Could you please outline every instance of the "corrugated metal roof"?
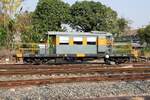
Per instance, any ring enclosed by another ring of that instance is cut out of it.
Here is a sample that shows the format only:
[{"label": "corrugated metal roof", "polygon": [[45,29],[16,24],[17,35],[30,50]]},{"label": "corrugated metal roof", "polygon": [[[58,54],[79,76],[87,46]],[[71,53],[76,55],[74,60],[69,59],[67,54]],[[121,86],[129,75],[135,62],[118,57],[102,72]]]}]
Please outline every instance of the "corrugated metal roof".
[{"label": "corrugated metal roof", "polygon": [[52,35],[71,35],[75,36],[73,35],[82,36],[86,36],[84,35],[89,36],[97,36],[101,35],[106,36],[112,36],[112,34],[107,32],[96,32],[98,31],[92,32],[52,32],[50,31],[45,34]]},{"label": "corrugated metal roof", "polygon": [[132,46],[138,48],[143,47],[141,44],[137,43],[132,43]]}]

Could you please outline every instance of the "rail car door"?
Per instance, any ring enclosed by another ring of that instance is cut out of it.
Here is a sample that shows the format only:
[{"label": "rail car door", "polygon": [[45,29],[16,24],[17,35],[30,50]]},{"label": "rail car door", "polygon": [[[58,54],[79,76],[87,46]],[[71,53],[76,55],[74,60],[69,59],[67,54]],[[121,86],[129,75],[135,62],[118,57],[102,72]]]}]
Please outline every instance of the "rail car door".
[{"label": "rail car door", "polygon": [[56,36],[46,36],[43,40],[42,38],[42,42],[41,40],[38,46],[39,46],[39,53],[40,55],[44,55],[47,56],[51,54],[55,54],[56,49],[55,51],[56,45]]},{"label": "rail car door", "polygon": [[101,35],[99,37],[98,35],[98,40],[96,41],[98,41],[97,45],[98,47],[98,51],[97,51],[99,56],[104,56],[107,51],[107,42],[106,44],[107,41],[105,36]]},{"label": "rail car door", "polygon": [[112,36],[107,35],[109,36],[105,35],[99,35],[97,39],[97,52],[99,56],[101,56],[110,55],[112,52],[112,40],[113,42]]},{"label": "rail car door", "polygon": [[48,49],[47,47],[48,51],[47,49],[49,55],[54,54],[56,54],[56,43],[57,39],[56,41],[56,35],[51,35],[53,36],[48,36],[48,42],[47,40],[48,44]]}]

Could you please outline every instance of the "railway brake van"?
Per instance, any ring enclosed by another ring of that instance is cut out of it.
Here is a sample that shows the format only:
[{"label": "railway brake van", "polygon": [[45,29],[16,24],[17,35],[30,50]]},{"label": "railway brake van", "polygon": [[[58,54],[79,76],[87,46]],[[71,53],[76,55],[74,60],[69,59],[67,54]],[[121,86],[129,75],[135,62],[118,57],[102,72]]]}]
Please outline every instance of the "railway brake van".
[{"label": "railway brake van", "polygon": [[25,51],[22,55],[23,61],[26,63],[32,64],[36,63],[45,64],[53,60],[57,61],[55,60],[61,59],[69,61],[81,60],[88,59],[98,59],[103,58],[106,63],[108,63],[112,60],[115,61],[114,58],[118,60],[119,59],[124,57],[120,56],[113,55],[113,37],[111,33],[103,32],[93,32],[89,33],[81,32],[49,32],[47,33],[46,34],[46,40],[47,42],[43,44],[38,43],[38,48],[36,53],[29,53],[31,52],[25,53]]}]

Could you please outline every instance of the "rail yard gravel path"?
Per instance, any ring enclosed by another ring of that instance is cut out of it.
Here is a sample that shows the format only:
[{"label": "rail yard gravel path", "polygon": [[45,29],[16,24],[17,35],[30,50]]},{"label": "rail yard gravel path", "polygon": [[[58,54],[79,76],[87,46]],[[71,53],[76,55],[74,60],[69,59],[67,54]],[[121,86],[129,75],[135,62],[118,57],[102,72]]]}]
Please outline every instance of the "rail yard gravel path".
[{"label": "rail yard gravel path", "polygon": [[38,86],[19,87],[9,89],[7,88],[0,88],[0,100],[70,100],[74,99],[75,100],[77,99],[90,98],[104,97],[109,96],[109,97],[116,96],[149,96],[150,94],[150,80],[148,81],[131,81],[127,82],[123,81],[113,82],[95,82],[87,83],[89,82],[79,83],[68,83],[54,84]]}]

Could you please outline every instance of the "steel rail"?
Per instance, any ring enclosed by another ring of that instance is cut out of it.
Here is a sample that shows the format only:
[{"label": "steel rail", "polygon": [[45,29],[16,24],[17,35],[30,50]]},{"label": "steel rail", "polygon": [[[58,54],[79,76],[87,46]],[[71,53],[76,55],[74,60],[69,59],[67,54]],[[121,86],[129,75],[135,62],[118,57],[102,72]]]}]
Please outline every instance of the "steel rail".
[{"label": "steel rail", "polygon": [[52,84],[59,83],[65,83],[80,82],[91,82],[106,81],[127,81],[142,80],[150,80],[150,74],[129,74],[127,75],[112,75],[102,76],[86,77],[73,77],[57,78],[42,79],[28,80],[23,80],[7,81],[0,81],[0,87],[5,87],[9,88],[10,87],[23,86],[38,85]]},{"label": "steel rail", "polygon": [[116,96],[112,97],[99,97],[93,98],[89,98],[77,99],[80,100],[150,100],[150,96]]},{"label": "steel rail", "polygon": [[18,68],[23,66],[26,67],[52,67],[67,66],[74,66],[72,67],[77,66],[83,66],[81,65],[85,66],[86,64],[86,66],[90,65],[99,66],[97,65],[102,66],[107,66],[105,67],[109,66],[107,67],[113,66],[111,67],[115,66],[113,67],[118,66],[124,66],[128,65],[139,66],[145,66],[143,65],[148,66],[150,66],[150,62],[148,63],[128,63],[116,65],[108,65],[101,63],[84,63],[70,64],[57,64],[43,65],[42,64],[40,65],[26,64],[0,64],[0,68],[7,67],[5,68],[9,67],[7,68],[12,67],[17,68],[18,66]]},{"label": "steel rail", "polygon": [[70,64],[56,65],[22,65],[18,64],[20,65],[15,64],[17,65],[13,64],[7,64],[9,65],[5,64],[7,65],[0,65],[0,69],[14,69],[12,68],[16,69],[29,68],[27,69],[40,68],[44,68],[42,69],[47,68],[45,69],[50,68],[56,68],[54,67],[62,68],[77,67],[88,67],[89,65],[92,66],[107,67],[112,67],[123,66],[121,65],[110,65],[96,64]]},{"label": "steel rail", "polygon": [[70,65],[72,64],[66,65],[20,65],[10,64],[6,65],[8,64],[4,65],[0,65],[0,69],[38,69],[36,68],[41,69],[48,69],[48,68],[52,69],[53,67],[53,69],[58,68],[66,68],[67,69],[71,67],[74,68],[80,68],[84,67],[82,68],[97,67],[103,67],[101,68],[106,67],[124,67],[128,66],[135,67],[150,67],[150,63],[148,64],[129,64],[115,65],[106,65],[92,64],[85,64],[87,65],[81,64],[76,64]]},{"label": "steel rail", "polygon": [[149,73],[150,71],[150,67],[136,67],[122,68],[118,67],[120,68],[116,67],[118,68],[112,67],[105,68],[95,67],[91,67],[83,68],[85,67],[77,68],[72,67],[68,68],[57,68],[57,66],[54,70],[54,68],[50,69],[51,68],[45,69],[15,69],[11,70],[13,69],[5,70],[0,70],[0,76],[5,75],[29,75],[27,74],[32,75],[38,74],[42,75],[40,74],[44,75],[42,74],[46,75],[53,74],[64,73],[68,74],[69,73],[97,73],[95,72],[100,73],[125,73],[123,72],[128,73]]}]

